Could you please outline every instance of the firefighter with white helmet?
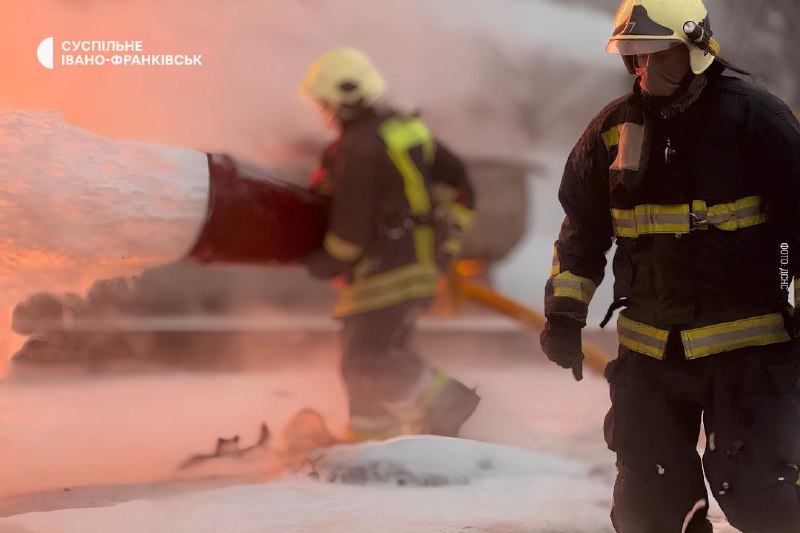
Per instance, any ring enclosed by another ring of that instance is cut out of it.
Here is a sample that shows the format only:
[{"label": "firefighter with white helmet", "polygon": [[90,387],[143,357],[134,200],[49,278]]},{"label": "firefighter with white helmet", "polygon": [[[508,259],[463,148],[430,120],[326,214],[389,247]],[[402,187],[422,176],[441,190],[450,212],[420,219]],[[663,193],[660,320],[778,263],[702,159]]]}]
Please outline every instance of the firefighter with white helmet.
[{"label": "firefighter with white helmet", "polygon": [[[605,321],[618,309],[619,356],[606,369],[613,403],[604,423],[608,447],[617,454],[617,473],[612,514],[612,522],[619,533],[712,533],[706,514],[709,500],[703,476],[731,524],[743,532],[784,533],[800,531],[800,353],[797,330],[800,314],[787,303],[790,281],[800,273],[800,125],[785,104],[719,58],[720,47],[714,37],[707,10],[701,0],[626,0],[620,7],[607,51],[619,54],[636,79],[632,93],[611,103],[592,121],[568,159],[558,196],[567,215],[556,243],[552,273],[546,285],[545,310],[548,322],[540,342],[549,359],[582,377],[581,329],[586,325],[588,305],[604,275],[605,255],[616,239],[617,249],[613,262],[615,299]],[[707,445],[701,460],[696,448],[702,420]]]},{"label": "firefighter with white helmet", "polygon": [[312,179],[312,189],[332,196],[330,223],[323,247],[305,260],[312,275],[325,278],[341,276],[346,280],[334,313],[343,320],[342,373],[349,397],[350,427],[354,439],[384,438],[406,433],[427,433],[454,435],[477,406],[479,399],[474,391],[431,367],[412,350],[411,339],[417,314],[432,300],[441,266],[459,251],[461,234],[473,218],[473,191],[463,163],[430,133],[429,129],[415,114],[398,111],[386,104],[386,82],[363,51],[342,47],[325,53],[310,66],[301,87],[301,94],[313,102],[327,123],[339,130],[339,137],[324,153],[321,166]]}]

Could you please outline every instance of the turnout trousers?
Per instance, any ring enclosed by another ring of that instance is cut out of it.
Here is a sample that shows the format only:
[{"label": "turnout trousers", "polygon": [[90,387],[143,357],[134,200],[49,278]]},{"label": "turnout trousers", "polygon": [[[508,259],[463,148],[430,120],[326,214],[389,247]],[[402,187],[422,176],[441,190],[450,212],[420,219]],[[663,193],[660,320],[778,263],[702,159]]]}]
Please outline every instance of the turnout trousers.
[{"label": "turnout trousers", "polygon": [[[741,349],[690,361],[685,359],[679,335],[670,333],[665,361],[658,360],[620,346],[619,357],[607,366],[606,375],[610,385],[612,404],[605,421],[605,437],[609,448],[617,454],[617,472],[611,516],[615,529],[620,533],[711,533],[712,527],[706,516],[708,497],[704,479],[732,525],[745,533],[800,533],[800,489],[797,466],[800,462],[800,390],[798,386],[800,347],[789,343]],[[702,458],[697,450],[702,420],[706,443]]]}]

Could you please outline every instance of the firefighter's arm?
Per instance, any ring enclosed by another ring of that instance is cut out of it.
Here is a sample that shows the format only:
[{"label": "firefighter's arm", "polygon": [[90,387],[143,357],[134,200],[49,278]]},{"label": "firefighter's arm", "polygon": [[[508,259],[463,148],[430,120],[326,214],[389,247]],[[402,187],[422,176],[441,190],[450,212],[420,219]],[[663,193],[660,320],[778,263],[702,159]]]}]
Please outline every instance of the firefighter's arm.
[{"label": "firefighter's arm", "polygon": [[612,245],[613,229],[608,197],[608,152],[593,124],[573,150],[566,164],[559,191],[559,200],[566,214],[558,239],[554,246],[552,269],[545,288],[545,314],[550,324],[557,327],[582,328],[586,323],[588,307],[596,289],[603,279],[606,262],[605,254]]},{"label": "firefighter's arm", "polygon": [[432,192],[437,209],[444,212],[440,215],[447,219],[449,230],[448,236],[444,244],[444,253],[449,256],[454,257],[460,254],[463,234],[471,225],[475,215],[475,199],[474,190],[465,166],[461,160],[443,144],[437,142],[436,151],[433,164],[433,183]]},{"label": "firefighter's arm", "polygon": [[[788,274],[795,282],[794,308],[800,307],[800,124],[788,106],[772,95],[764,95],[763,99],[751,103],[747,129],[750,133],[745,143],[744,149],[751,173],[763,183],[764,188],[763,193],[769,222],[782,236],[781,240],[788,248],[789,257]],[[795,312],[796,321],[800,316]],[[779,252],[775,250],[776,258]]]},{"label": "firefighter's arm", "polygon": [[602,280],[606,263],[605,254],[611,245],[613,231],[609,206],[607,181],[608,157],[605,145],[600,145],[595,125],[591,125],[572,152],[567,162],[559,192],[559,199],[566,214],[558,239],[554,246],[553,267],[545,288],[545,312],[547,322],[540,338],[541,347],[549,359],[564,368],[571,369],[576,380],[580,381],[583,377],[582,365],[584,357],[582,352],[581,329],[585,326],[589,304],[597,287]]},{"label": "firefighter's arm", "polygon": [[330,224],[323,243],[323,248],[309,257],[307,263],[310,272],[317,277],[329,278],[344,274],[358,261],[363,257],[375,227],[374,214],[381,149],[377,138],[362,138],[349,139],[339,147],[340,152],[336,158],[333,170],[333,196],[330,215]]}]

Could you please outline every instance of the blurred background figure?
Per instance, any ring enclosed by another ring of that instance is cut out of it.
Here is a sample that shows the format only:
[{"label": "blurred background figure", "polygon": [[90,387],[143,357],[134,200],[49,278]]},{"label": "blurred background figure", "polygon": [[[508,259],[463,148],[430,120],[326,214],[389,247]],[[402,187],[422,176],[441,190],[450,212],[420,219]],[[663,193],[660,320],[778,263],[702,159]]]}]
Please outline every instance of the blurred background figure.
[{"label": "blurred background figure", "polygon": [[474,391],[431,367],[416,354],[411,343],[416,317],[435,295],[439,271],[459,252],[462,234],[473,218],[474,194],[463,163],[437,140],[414,113],[391,107],[385,100],[386,82],[363,52],[347,47],[324,53],[308,70],[300,91],[316,106],[323,120],[339,132],[339,136],[324,152],[322,165],[313,178],[313,189],[332,196],[329,228],[324,240],[324,247],[305,260],[311,274],[323,278],[343,277],[343,286],[334,314],[343,319],[341,368],[349,399],[350,431],[355,439],[383,438],[404,433],[427,433],[454,435],[480,401]]}]

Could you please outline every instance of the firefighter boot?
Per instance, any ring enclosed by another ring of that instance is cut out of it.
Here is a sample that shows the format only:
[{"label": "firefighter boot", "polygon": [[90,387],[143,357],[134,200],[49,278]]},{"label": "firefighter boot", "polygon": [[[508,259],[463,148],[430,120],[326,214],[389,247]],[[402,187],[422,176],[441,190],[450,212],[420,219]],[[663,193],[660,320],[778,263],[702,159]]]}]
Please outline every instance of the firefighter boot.
[{"label": "firefighter boot", "polygon": [[481,398],[472,389],[438,371],[427,369],[412,393],[404,400],[380,403],[381,409],[368,414],[358,415],[351,413],[349,440],[361,441],[366,440],[382,440],[402,435],[427,434],[456,437],[460,428],[476,409]]}]

